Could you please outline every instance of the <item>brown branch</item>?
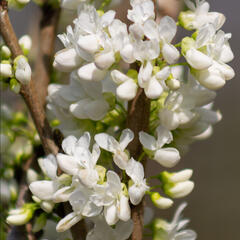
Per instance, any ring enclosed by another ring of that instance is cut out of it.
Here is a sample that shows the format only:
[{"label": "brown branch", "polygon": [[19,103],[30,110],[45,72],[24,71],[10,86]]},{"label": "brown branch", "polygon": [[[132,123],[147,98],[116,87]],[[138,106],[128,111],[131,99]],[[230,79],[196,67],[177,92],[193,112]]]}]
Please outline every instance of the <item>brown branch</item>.
[{"label": "brown branch", "polygon": [[[128,149],[132,157],[138,159],[141,154],[143,150],[138,135],[140,131],[148,131],[149,120],[150,110],[150,100],[146,96],[143,89],[139,89],[136,96],[133,101],[129,102],[128,108],[127,127],[131,129],[134,133],[135,137],[133,141],[129,145]],[[139,205],[135,206],[131,205],[132,218],[134,225],[133,232],[131,238],[133,240],[142,240],[143,234],[143,222],[144,204],[143,200]],[[143,159],[143,166],[147,165],[145,159]]]},{"label": "brown branch", "polygon": [[60,8],[56,8],[50,5],[46,0],[41,7],[42,17],[39,25],[38,40],[39,45],[38,49],[38,53],[37,60],[35,65],[34,74],[34,79],[36,79],[35,85],[39,92],[39,97],[42,104],[44,107],[47,94],[47,90],[50,80],[50,76],[52,68],[52,59],[54,54],[54,50],[56,37],[57,28],[60,14]]},{"label": "brown branch", "polygon": [[[29,109],[40,137],[44,150],[46,154],[52,153],[55,154],[58,152],[58,148],[54,142],[51,128],[47,120],[44,108],[41,104],[39,97],[37,93],[33,79],[32,79],[28,85],[22,85],[21,88],[20,93],[23,98]],[[11,23],[8,14],[7,10],[2,8],[2,6],[0,6],[1,13],[0,17],[1,27],[1,34],[5,42],[11,50],[13,58],[14,60],[18,56],[23,54],[17,39]]]}]

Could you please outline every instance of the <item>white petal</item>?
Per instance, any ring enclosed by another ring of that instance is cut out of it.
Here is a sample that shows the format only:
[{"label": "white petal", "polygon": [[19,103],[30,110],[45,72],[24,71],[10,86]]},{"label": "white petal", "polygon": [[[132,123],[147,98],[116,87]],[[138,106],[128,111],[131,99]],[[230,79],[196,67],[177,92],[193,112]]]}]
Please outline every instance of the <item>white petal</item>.
[{"label": "white petal", "polygon": [[76,103],[70,105],[69,109],[72,114],[77,118],[82,119],[87,119],[89,118],[87,112],[85,110],[85,106],[89,104],[90,102],[91,104],[91,99],[87,98],[82,100],[81,100]]},{"label": "white petal", "polygon": [[86,186],[90,188],[91,188],[95,185],[96,185],[99,179],[98,172],[96,170],[92,169],[82,169],[81,171],[80,169],[79,175],[81,182]]},{"label": "white petal", "polygon": [[176,24],[173,18],[169,17],[170,16],[166,16],[162,18],[159,25],[159,33],[160,37],[165,38],[163,39],[169,43],[172,41],[176,34],[177,28]]},{"label": "white petal", "polygon": [[118,97],[124,100],[128,101],[132,100],[136,96],[138,87],[136,83],[131,79],[123,83],[118,87],[117,88],[116,92]]},{"label": "white petal", "polygon": [[180,54],[176,47],[170,44],[164,44],[162,50],[163,57],[166,61],[167,63],[172,64],[173,64],[179,59],[180,55]]},{"label": "white petal", "polygon": [[170,130],[174,130],[175,129],[179,126],[180,122],[178,116],[175,112],[172,111],[167,109],[163,109],[159,114],[160,121],[163,126]]},{"label": "white petal", "polygon": [[130,142],[134,139],[134,133],[129,129],[124,129],[122,132],[121,136],[120,137],[119,143],[121,147],[122,150],[126,149],[126,148]]},{"label": "white petal", "polygon": [[44,169],[46,171],[44,171],[48,177],[52,179],[56,178],[57,174],[57,162],[55,157],[52,153],[45,158],[41,159],[38,160],[42,162],[41,165]]},{"label": "white petal", "polygon": [[69,229],[83,218],[82,217],[81,215],[77,215],[77,214],[73,212],[69,214],[59,221],[56,227],[57,232],[63,232]]},{"label": "white petal", "polygon": [[95,138],[95,140],[98,144],[99,146],[105,150],[113,153],[118,149],[119,145],[119,144],[113,137],[109,135],[104,133],[102,133],[95,135],[94,140]]},{"label": "white petal", "polygon": [[110,169],[107,173],[107,183],[108,183],[111,190],[113,192],[117,194],[120,192],[122,187],[120,179],[118,175],[113,171],[110,171]]},{"label": "white petal", "polygon": [[51,200],[53,195],[55,192],[56,191],[54,182],[52,181],[42,180],[44,181],[40,181],[32,182],[29,186],[29,187],[33,195],[34,195],[42,200]]},{"label": "white petal", "polygon": [[155,76],[158,80],[163,80],[163,81],[167,79],[169,76],[171,72],[171,71],[170,67],[166,66],[168,67],[165,67],[158,72]]},{"label": "white petal", "polygon": [[144,67],[143,63],[139,71],[138,77],[139,85],[144,88],[145,85],[151,78],[153,67],[150,61],[148,61]]},{"label": "white petal", "polygon": [[60,51],[57,52],[54,58],[54,61],[53,66],[58,70],[64,72],[69,72],[75,69],[81,65],[82,61],[82,60],[78,55],[74,48],[70,48],[68,49],[64,49]]},{"label": "white petal", "polygon": [[104,214],[106,221],[108,225],[112,225],[116,224],[118,220],[117,211],[117,207],[113,204],[109,206],[105,206],[104,209]]},{"label": "white petal", "polygon": [[124,45],[123,49],[120,50],[120,54],[123,59],[126,63],[133,63],[135,60],[134,53],[134,49],[133,45],[129,43],[130,44],[125,44],[125,47]]},{"label": "white petal", "polygon": [[103,99],[98,99],[93,101],[92,101],[88,103],[85,107],[85,111],[88,116],[89,119],[96,121],[100,120],[106,115],[109,108],[109,104]]},{"label": "white petal", "polygon": [[106,12],[102,15],[101,20],[101,24],[103,28],[104,26],[104,28],[110,25],[113,21],[116,14],[116,12],[112,10],[110,10]]},{"label": "white petal", "polygon": [[180,160],[180,156],[178,150],[174,148],[165,148],[157,150],[154,156],[154,160],[155,160],[163,166],[166,167],[170,168],[175,166],[179,161]]},{"label": "white petal", "polygon": [[194,183],[191,181],[184,181],[186,182],[181,182],[176,184],[173,188],[170,189],[171,196],[174,198],[181,198],[186,196],[191,193],[194,187]]},{"label": "white petal", "polygon": [[66,187],[61,188],[57,191],[55,192],[53,196],[53,200],[55,203],[66,202],[68,201],[70,196],[72,193],[74,189],[70,186],[66,186]]},{"label": "white petal", "polygon": [[69,136],[63,140],[62,143],[62,147],[63,151],[69,155],[74,155],[75,147],[77,142],[77,138],[73,136]]},{"label": "white petal", "polygon": [[103,51],[95,55],[94,62],[95,60],[95,65],[100,69],[102,70],[110,68],[115,61],[115,55],[113,50],[109,50],[111,51]]},{"label": "white petal", "polygon": [[98,50],[99,46],[98,40],[96,35],[94,34],[89,34],[91,35],[82,36],[79,38],[77,43],[79,47],[80,47],[84,50],[90,53],[91,54],[93,54]]},{"label": "white petal", "polygon": [[93,146],[92,154],[92,158],[91,158],[93,166],[95,166],[100,156],[101,152],[98,144],[95,143]]},{"label": "white petal", "polygon": [[172,142],[173,138],[171,131],[170,131],[166,128],[162,126],[160,126],[156,129],[157,133],[157,147],[160,148],[162,147],[166,144],[168,144]]},{"label": "white petal", "polygon": [[81,79],[89,81],[99,81],[103,80],[106,75],[106,71],[105,71],[98,69],[94,63],[90,63],[83,66],[84,67],[79,68],[78,73],[78,75]]},{"label": "white petal", "polygon": [[119,207],[118,212],[117,214],[119,219],[123,221],[128,221],[130,219],[131,215],[131,210],[129,204],[129,199],[125,196],[122,194],[119,201]]},{"label": "white petal", "polygon": [[90,145],[91,137],[89,133],[90,132],[83,132],[85,133],[81,136],[77,142],[76,146],[79,147],[80,145],[80,147],[88,149]]},{"label": "white petal", "polygon": [[132,158],[128,161],[128,164],[126,168],[126,172],[129,177],[135,182],[143,181],[144,177],[144,170],[143,166],[140,162],[136,161]]},{"label": "white petal", "polygon": [[145,36],[150,39],[157,39],[157,40],[159,39],[159,35],[157,27],[158,27],[156,22],[154,20],[150,19],[144,23],[144,27],[143,28]]},{"label": "white petal", "polygon": [[16,79],[20,82],[25,85],[29,83],[31,79],[31,75],[32,73],[31,68],[29,64],[25,58],[26,57],[20,56],[19,60],[18,58],[14,59],[18,62],[17,63],[15,74]]},{"label": "white petal", "polygon": [[117,70],[113,70],[111,73],[112,80],[117,84],[119,85],[127,81],[131,80],[131,78],[121,72]]},{"label": "white petal", "polygon": [[138,205],[142,200],[143,196],[144,196],[147,189],[139,187],[138,188],[135,184],[131,186],[130,186],[128,190],[131,203],[134,205]]},{"label": "white petal", "polygon": [[191,169],[186,169],[184,170],[183,170],[179,172],[173,174],[169,179],[170,181],[175,183],[180,182],[186,181],[190,179],[193,173],[193,170]]},{"label": "white petal", "polygon": [[78,171],[79,166],[77,161],[75,160],[77,159],[72,156],[70,156],[60,153],[57,154],[57,159],[60,169],[66,173],[72,175],[76,175]]},{"label": "white petal", "polygon": [[155,99],[160,97],[163,91],[163,88],[161,84],[157,81],[155,77],[152,77],[149,81],[147,85],[144,89],[146,96],[151,99]]},{"label": "white petal", "polygon": [[187,61],[194,69],[201,70],[209,68],[212,64],[213,63],[212,59],[203,53],[193,48],[189,49],[186,54],[186,59]]},{"label": "white petal", "polygon": [[156,139],[152,136],[142,131],[139,134],[139,139],[144,148],[145,148],[152,151],[156,150],[156,143],[157,143]]}]

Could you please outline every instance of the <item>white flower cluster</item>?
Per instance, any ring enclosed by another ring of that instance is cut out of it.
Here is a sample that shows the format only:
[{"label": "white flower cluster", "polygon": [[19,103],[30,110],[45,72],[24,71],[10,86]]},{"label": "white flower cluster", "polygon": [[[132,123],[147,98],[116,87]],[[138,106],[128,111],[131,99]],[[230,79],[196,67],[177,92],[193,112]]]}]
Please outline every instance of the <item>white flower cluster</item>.
[{"label": "white flower cluster", "polygon": [[[107,224],[112,225],[116,224],[119,220],[126,221],[130,220],[131,210],[130,212],[129,197],[132,204],[136,205],[140,203],[145,193],[149,188],[144,177],[144,170],[142,164],[133,159],[129,159],[128,153],[125,150],[129,142],[133,140],[133,134],[128,128],[122,132],[119,142],[112,137],[104,133],[95,135],[95,143],[90,152],[90,136],[87,132],[78,140],[74,136],[70,136],[63,140],[62,146],[64,153],[57,154],[56,158],[52,155],[40,160],[39,163],[42,169],[50,180],[36,181],[32,182],[29,187],[35,198],[45,201],[55,203],[69,201],[74,211],[69,214],[58,223],[57,230],[61,232],[66,230],[79,221],[84,217],[92,217],[97,216],[102,213],[105,217]],[[122,182],[118,174],[112,170],[107,170],[101,165],[97,164],[101,153],[99,146],[105,150],[113,153],[113,160],[118,167],[126,172],[130,179],[129,183],[127,188],[127,178],[123,179],[126,182]],[[63,173],[57,177],[57,171],[58,165]]]},{"label": "white flower cluster", "polygon": [[[130,0],[131,8],[127,16],[132,23],[128,26],[115,17],[115,12],[111,10],[106,12],[98,11],[91,5],[80,1],[66,0],[62,2],[65,8],[78,10],[78,16],[73,22],[74,27],[68,26],[66,34],[58,35],[66,48],[55,54],[54,66],[57,70],[70,73],[70,83],[66,85],[54,84],[49,85],[48,108],[52,119],[57,118],[60,122],[59,127],[66,137],[62,143],[63,153],[57,154],[56,158],[51,155],[39,161],[40,165],[48,180],[31,182],[30,189],[33,194],[42,204],[52,204],[62,202],[70,202],[73,212],[64,217],[57,225],[57,230],[61,232],[68,229],[85,217],[93,219],[95,226],[88,234],[87,239],[99,239],[104,228],[112,240],[127,239],[132,230],[130,203],[137,206],[147,192],[157,208],[166,209],[174,203],[172,199],[186,196],[194,189],[194,183],[190,180],[193,171],[189,169],[173,173],[163,171],[157,177],[161,182],[160,188],[167,197],[163,197],[157,192],[150,191],[144,175],[144,170],[141,160],[144,154],[167,168],[174,167],[193,141],[208,138],[212,132],[212,125],[221,120],[221,113],[212,110],[213,102],[216,95],[215,90],[223,86],[226,81],[234,78],[234,70],[226,64],[234,58],[228,41],[232,35],[219,30],[226,19],[221,13],[209,12],[209,4],[204,1],[196,1],[196,5],[189,0],[185,1],[190,10],[180,13],[178,24],[170,17],[163,17],[158,25],[155,20],[154,3],[150,0]],[[119,138],[119,132],[126,127],[117,121],[108,125],[106,118],[114,115],[118,119],[127,112],[126,103],[134,99],[140,87],[144,90],[146,96],[151,101],[149,133],[139,131],[139,140],[143,147],[143,152],[139,159],[133,159],[127,150],[128,144],[135,138],[130,128],[123,130]],[[185,205],[180,208],[172,224],[161,222],[159,239],[164,240],[187,239],[196,240],[196,235],[193,231],[181,230],[188,221],[177,219]],[[188,30],[197,30],[189,37],[185,37],[178,45],[172,43],[177,31],[177,24]],[[185,58],[187,62],[177,63],[181,55]],[[95,142],[91,144],[91,140],[89,132],[93,133]],[[116,113],[116,102],[121,108],[121,112]],[[62,174],[56,174],[58,166]],[[184,75],[184,67],[188,73]],[[116,224],[114,229],[109,227]]]}]

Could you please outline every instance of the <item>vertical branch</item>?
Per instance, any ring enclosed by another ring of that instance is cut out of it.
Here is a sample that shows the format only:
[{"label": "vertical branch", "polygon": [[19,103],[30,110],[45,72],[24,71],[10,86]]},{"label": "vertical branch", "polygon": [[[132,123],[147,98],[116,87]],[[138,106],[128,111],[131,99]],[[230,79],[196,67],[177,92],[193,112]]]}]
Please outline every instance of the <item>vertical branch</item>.
[{"label": "vertical branch", "polygon": [[38,37],[39,46],[38,49],[38,55],[34,71],[34,79],[38,79],[35,83],[37,89],[40,89],[39,93],[39,97],[40,101],[43,106],[45,105],[45,100],[47,95],[47,91],[48,85],[50,81],[50,76],[52,68],[52,60],[54,53],[55,41],[59,19],[60,13],[60,7],[54,7],[47,2],[44,2],[41,8],[42,16],[40,22]]},{"label": "vertical branch", "polygon": [[[140,131],[148,131],[149,120],[150,112],[150,100],[146,97],[143,89],[139,89],[136,96],[133,101],[129,102],[128,109],[127,123],[127,127],[131,129],[134,133],[135,137],[133,141],[129,145],[128,149],[129,149],[131,155],[136,159],[138,159],[142,152],[142,146],[139,140],[138,135]],[[134,224],[133,232],[131,238],[133,240],[142,240],[143,232],[143,221],[144,205],[143,200],[139,205],[135,206],[132,205],[131,208],[132,219]],[[145,159],[143,159],[143,166],[147,165]]]}]

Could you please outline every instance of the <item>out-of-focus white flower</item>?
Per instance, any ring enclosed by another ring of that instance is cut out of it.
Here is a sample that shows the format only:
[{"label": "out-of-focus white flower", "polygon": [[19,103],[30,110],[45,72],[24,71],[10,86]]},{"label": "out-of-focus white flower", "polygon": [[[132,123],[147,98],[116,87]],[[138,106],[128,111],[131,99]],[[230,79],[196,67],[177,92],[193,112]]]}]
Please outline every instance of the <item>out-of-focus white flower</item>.
[{"label": "out-of-focus white flower", "polygon": [[126,185],[122,184],[119,177],[116,173],[112,171],[108,171],[107,174],[107,180],[106,184],[102,185],[96,185],[94,188],[94,192],[92,196],[91,195],[91,200],[98,206],[104,206],[104,214],[106,221],[109,225],[113,225],[117,223],[119,219],[126,222],[130,219],[131,212],[129,204],[129,198],[126,191]]},{"label": "out-of-focus white flower", "polygon": [[16,79],[22,84],[25,85],[29,83],[31,79],[31,75],[32,73],[31,68],[27,60],[27,58],[22,55],[21,55],[16,58],[15,58],[14,62],[15,74]]},{"label": "out-of-focus white flower", "polygon": [[92,219],[94,223],[94,227],[92,230],[88,232],[86,240],[96,240],[100,239],[109,240],[124,240],[128,239],[132,232],[133,228],[133,224],[132,220],[126,221],[128,222],[119,221],[117,222],[115,227],[113,228],[107,224],[104,218],[100,215],[99,216]]},{"label": "out-of-focus white flower", "polygon": [[28,54],[30,50],[32,45],[32,41],[29,35],[26,35],[22,36],[19,40],[19,44],[21,47],[25,55],[26,55]]},{"label": "out-of-focus white flower", "polygon": [[15,225],[17,226],[26,224],[32,217],[35,209],[35,204],[25,204],[22,208],[14,209],[13,209],[9,211],[9,215],[6,220],[8,224]]},{"label": "out-of-focus white flower", "polygon": [[208,23],[216,24],[217,29],[221,28],[224,23],[226,19],[224,15],[220,13],[216,12],[209,12],[210,4],[204,0],[198,0],[196,1],[196,5],[190,0],[185,0],[186,5],[187,5],[190,10],[183,12],[180,13],[179,18],[179,24],[188,30],[200,29],[199,28]]},{"label": "out-of-focus white flower", "polygon": [[12,66],[8,61],[4,61],[0,63],[0,74],[1,78],[9,78],[13,76]]},{"label": "out-of-focus white flower", "polygon": [[146,183],[146,179],[144,179],[144,170],[143,165],[132,158],[131,158],[128,163],[127,168],[126,166],[126,171],[127,175],[132,179],[129,182],[129,186],[128,191],[131,203],[134,205],[138,205],[141,201],[145,193],[145,192],[149,190],[149,188]]},{"label": "out-of-focus white flower", "polygon": [[171,17],[167,16],[162,18],[159,25],[154,21],[153,20],[149,20],[145,22],[144,27],[144,34],[150,39],[154,39],[158,41],[161,47],[161,51],[164,59],[165,59],[167,63],[171,64],[175,63],[178,59],[180,55],[178,51],[175,46],[174,47],[171,43],[176,34],[177,28],[175,21],[171,18]]},{"label": "out-of-focus white flower", "polygon": [[140,132],[139,135],[140,142],[141,142],[143,146],[146,150],[150,151],[151,154],[153,154],[153,159],[165,167],[172,167],[176,165],[180,159],[180,156],[178,150],[174,148],[170,147],[163,148],[165,144],[168,144],[172,142],[173,138],[172,133],[164,127],[160,125],[157,129],[157,140],[152,136],[144,132]]},{"label": "out-of-focus white flower", "polygon": [[130,129],[126,129],[122,131],[119,142],[113,137],[105,133],[102,133],[95,135],[95,140],[101,148],[112,153],[113,153],[113,159],[115,163],[120,169],[125,170],[127,166],[129,159],[129,157],[125,150],[129,143],[132,141],[134,137],[133,133]]},{"label": "out-of-focus white flower", "polygon": [[186,203],[182,203],[178,208],[173,218],[172,222],[168,223],[168,222],[162,219],[156,219],[153,224],[153,240],[187,240],[194,240],[197,238],[197,234],[192,230],[186,229],[184,229],[189,222],[189,220],[187,219],[181,219],[181,216],[182,212],[187,205]]}]

